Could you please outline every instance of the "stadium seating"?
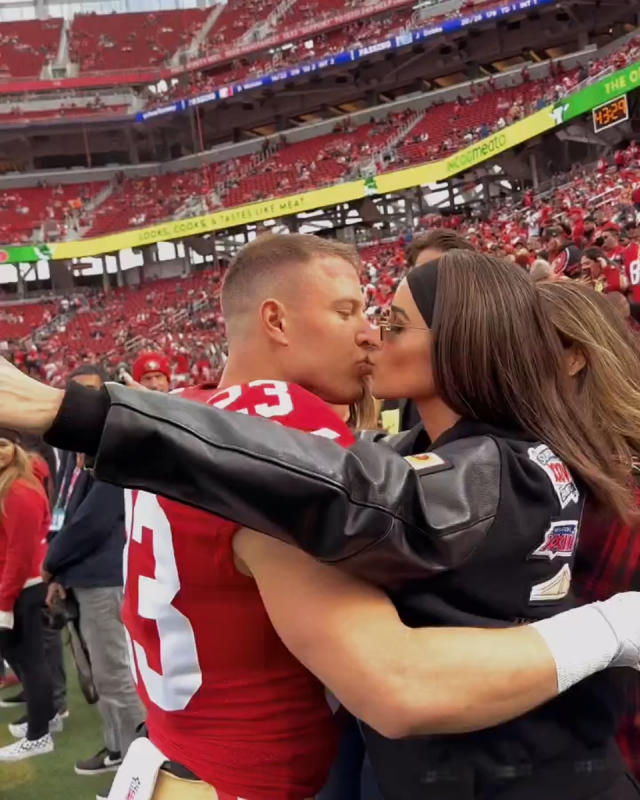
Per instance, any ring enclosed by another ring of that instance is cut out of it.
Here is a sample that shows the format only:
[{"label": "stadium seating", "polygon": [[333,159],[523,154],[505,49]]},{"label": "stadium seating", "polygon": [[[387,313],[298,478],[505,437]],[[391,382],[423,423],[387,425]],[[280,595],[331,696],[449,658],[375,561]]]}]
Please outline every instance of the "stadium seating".
[{"label": "stadium seating", "polygon": [[219,165],[214,164],[207,168],[180,173],[132,180],[125,179],[97,209],[87,236],[96,236],[137,227],[166,219],[174,215],[183,203],[191,197],[204,195],[213,188],[217,180]]},{"label": "stadium seating", "polygon": [[[566,72],[558,65],[552,77],[537,81],[526,80],[515,86],[498,89],[490,82],[469,99],[432,106],[423,112],[409,112],[416,121],[405,136],[395,142],[400,126],[410,117],[393,115],[380,122],[351,129],[343,119],[333,133],[289,144],[284,137],[278,145],[256,155],[212,164],[201,169],[133,180],[126,179],[113,187],[109,196],[90,214],[84,202],[78,210],[84,235],[95,236],[162,221],[175,215],[190,198],[201,197],[208,210],[236,205],[325,186],[359,174],[359,169],[375,160],[378,172],[441,158],[552,101],[575,87],[579,76],[576,70]],[[51,198],[51,189],[24,189],[17,193],[0,193],[0,244],[28,241],[43,222],[53,219],[63,223],[70,200],[85,195],[90,198],[100,184],[94,184],[63,187],[62,196]],[[605,58],[593,61],[588,72],[595,76],[607,68],[615,69],[638,57],[640,41],[639,36]]]},{"label": "stadium seating", "polygon": [[[252,166],[251,175],[217,183],[216,174],[210,174],[209,180],[226,207],[317,188],[335,183],[351,174],[358,175],[358,168],[367,164],[396,135],[399,125],[408,115],[391,115],[384,122],[369,123],[352,130],[337,132],[299,142],[282,145],[268,157]],[[491,88],[471,102],[461,104],[453,102],[430,107],[395,150],[392,158],[378,164],[379,169],[388,169],[438,158],[488,134],[503,117],[506,124],[534,110],[535,104],[542,99],[551,101],[556,83],[553,79],[534,81],[513,88],[497,90]],[[128,187],[123,187],[122,197],[114,198],[121,205],[125,215],[142,203],[145,208],[145,222],[158,221],[166,216],[166,204],[145,203],[144,198],[155,197],[154,191],[148,188],[148,179],[135,183],[140,199],[133,195],[126,196]],[[123,221],[112,204],[99,209],[111,231]],[[562,74],[565,82],[576,82],[576,72]],[[103,224],[91,229],[91,235],[106,232]],[[184,192],[171,193],[185,200]],[[241,175],[243,170],[235,169],[235,175]],[[189,183],[193,177],[186,172]],[[165,176],[171,184],[172,178]]]},{"label": "stadium seating", "polygon": [[19,339],[29,335],[37,328],[52,318],[55,313],[53,301],[51,301],[43,303],[33,303],[2,305],[0,309],[0,341],[7,341],[13,339]]},{"label": "stadium seating", "polygon": [[239,181],[237,185],[226,192],[220,190],[226,206],[232,206],[273,196],[278,193],[284,194],[317,188],[337,182],[353,168],[364,161],[370,160],[376,149],[384,147],[405,115],[392,115],[381,123],[362,125],[352,131],[338,132],[283,146],[258,166],[251,175]]},{"label": "stadium seating", "polygon": [[[368,164],[395,137],[399,127],[411,115],[395,114],[382,121],[289,144],[285,142],[263,158],[246,156],[231,163],[217,163],[200,170],[122,181],[87,220],[88,236],[96,236],[169,219],[190,197],[210,195],[213,190],[226,207],[330,185],[351,175],[358,176],[358,168]],[[438,158],[488,134],[503,119],[505,125],[534,110],[536,102],[552,100],[561,83],[565,90],[575,84],[577,73],[572,72],[541,81],[533,81],[506,89],[490,89],[468,102],[436,105],[427,109],[405,138],[392,149],[392,155],[383,162],[378,155],[378,169],[391,169]],[[47,217],[40,203],[32,200],[36,210],[27,217],[23,213],[6,211],[0,215],[0,242],[22,241]],[[73,194],[74,190],[66,187],[64,191]]]},{"label": "stadium seating", "polygon": [[[539,101],[552,101],[557,82],[550,78],[545,80],[528,82],[513,88],[494,90],[488,87],[486,91],[473,97],[470,101],[447,103],[430,108],[419,123],[413,128],[405,141],[398,147],[394,158],[386,164],[387,169],[425,162],[456,151],[478,139],[486,136],[497,127],[504,127],[533,112]],[[563,74],[564,86],[568,89],[577,83],[577,71]]]},{"label": "stadium seating", "polygon": [[158,11],[151,13],[133,13],[102,15],[92,14],[75,16],[70,33],[70,60],[77,64],[81,72],[99,72],[158,66],[166,63],[178,48],[188,44],[209,13],[207,9],[185,9],[177,10]]},{"label": "stadium seating", "polygon": [[219,49],[231,47],[251,28],[261,21],[264,21],[279,4],[280,0],[229,0],[219,15],[209,34],[205,48],[209,53],[214,53]]},{"label": "stadium seating", "polygon": [[96,182],[92,183],[62,185],[55,187],[38,187],[0,191],[0,241],[7,244],[33,241],[33,232],[44,224],[49,222],[64,223],[66,216],[74,210],[79,213],[86,204],[105,184]]},{"label": "stadium seating", "polygon": [[[413,4],[384,14],[376,14],[375,0],[366,7],[347,0],[321,0],[297,0],[278,22],[277,30],[280,35],[291,34],[291,40],[285,49],[278,48],[270,55],[259,54],[235,61],[212,70],[207,70],[207,74],[198,73],[191,77],[192,94],[204,93],[225,84],[248,80],[280,69],[338,53],[351,48],[364,46],[424,24],[434,25],[476,9],[502,5],[498,0],[481,0],[460,5],[454,12],[429,17],[427,22],[421,23],[416,19]],[[362,8],[362,17],[351,22],[317,34],[307,33],[301,38],[295,32],[303,25],[314,24],[319,27],[343,13]],[[151,107],[185,94],[184,87],[176,86],[161,97],[155,97],[150,100]],[[203,43],[200,55],[214,55],[219,50],[209,42]],[[212,37],[218,30],[217,24],[212,31]]]},{"label": "stadium seating", "polygon": [[12,77],[16,78],[31,77],[38,77],[45,63],[55,57],[59,44],[62,25],[62,19],[50,19],[48,20],[30,20],[0,23],[0,77]]}]

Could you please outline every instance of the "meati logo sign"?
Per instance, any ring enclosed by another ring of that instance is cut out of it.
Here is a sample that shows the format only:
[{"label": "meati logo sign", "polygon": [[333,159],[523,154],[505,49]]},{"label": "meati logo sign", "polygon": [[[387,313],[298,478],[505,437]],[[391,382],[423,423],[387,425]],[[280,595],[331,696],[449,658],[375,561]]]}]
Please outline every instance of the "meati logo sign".
[{"label": "meati logo sign", "polygon": [[498,132],[492,136],[481,141],[476,144],[462,150],[459,154],[452,158],[447,163],[447,170],[451,174],[473,166],[478,163],[487,159],[506,148],[507,144],[507,135],[503,132]]}]

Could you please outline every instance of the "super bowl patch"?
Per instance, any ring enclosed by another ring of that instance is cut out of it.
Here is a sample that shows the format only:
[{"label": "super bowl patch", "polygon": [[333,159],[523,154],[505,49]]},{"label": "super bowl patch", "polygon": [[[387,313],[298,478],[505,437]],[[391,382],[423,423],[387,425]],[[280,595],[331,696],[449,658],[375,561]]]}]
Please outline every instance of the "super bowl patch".
[{"label": "super bowl patch", "polygon": [[543,469],[549,478],[560,503],[562,510],[572,502],[578,502],[580,498],[579,491],[566,465],[545,445],[543,444],[528,449],[528,455],[531,460]]},{"label": "super bowl patch", "polygon": [[530,595],[530,603],[542,603],[558,601],[566,597],[570,592],[572,574],[569,565],[564,565],[558,573],[546,581],[534,585],[531,590]]},{"label": "super bowl patch", "polygon": [[568,558],[572,557],[576,547],[578,538],[578,521],[560,521],[558,522],[553,522],[545,534],[543,543],[531,554],[531,558],[547,558],[551,561],[557,557],[564,557]]},{"label": "super bowl patch", "polygon": [[428,452],[420,454],[405,456],[405,459],[414,470],[419,474],[436,471],[449,468],[450,464],[433,452]]}]

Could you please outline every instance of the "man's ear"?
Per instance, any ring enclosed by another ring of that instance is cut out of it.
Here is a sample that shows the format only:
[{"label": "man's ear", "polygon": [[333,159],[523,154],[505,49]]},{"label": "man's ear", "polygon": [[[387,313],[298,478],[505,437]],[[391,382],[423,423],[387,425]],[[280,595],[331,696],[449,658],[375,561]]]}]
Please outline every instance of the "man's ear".
[{"label": "man's ear", "polygon": [[568,373],[570,377],[575,377],[586,365],[586,358],[582,350],[574,344],[565,350],[565,359]]},{"label": "man's ear", "polygon": [[260,319],[263,330],[268,337],[279,344],[284,345],[289,345],[287,333],[287,320],[284,306],[280,301],[273,299],[267,299],[262,304],[260,308]]}]

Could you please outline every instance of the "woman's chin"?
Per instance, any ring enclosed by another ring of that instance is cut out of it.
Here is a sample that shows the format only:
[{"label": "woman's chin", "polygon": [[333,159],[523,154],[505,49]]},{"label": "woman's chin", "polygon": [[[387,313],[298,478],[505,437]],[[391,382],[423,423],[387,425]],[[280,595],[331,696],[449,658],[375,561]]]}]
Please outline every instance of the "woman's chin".
[{"label": "woman's chin", "polygon": [[394,391],[382,381],[376,381],[374,376],[371,380],[371,385],[370,387],[373,397],[378,400],[385,400],[400,399],[400,395]]}]

